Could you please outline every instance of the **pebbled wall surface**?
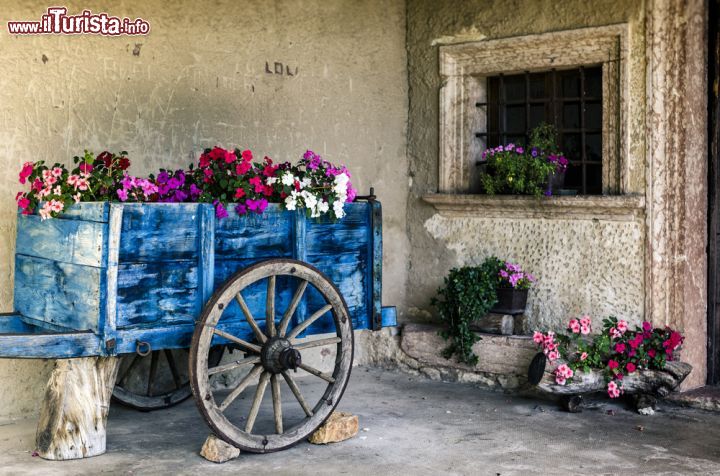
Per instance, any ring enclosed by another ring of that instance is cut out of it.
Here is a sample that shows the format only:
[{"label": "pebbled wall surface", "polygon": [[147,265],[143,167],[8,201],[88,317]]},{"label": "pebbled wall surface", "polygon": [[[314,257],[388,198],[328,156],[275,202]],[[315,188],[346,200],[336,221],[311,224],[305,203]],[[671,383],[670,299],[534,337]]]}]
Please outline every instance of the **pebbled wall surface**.
[{"label": "pebbled wall surface", "polygon": [[[71,163],[72,156],[87,150],[127,150],[133,162],[131,173],[144,174],[162,167],[185,167],[207,146],[243,147],[278,160],[296,160],[309,147],[333,162],[345,163],[353,173],[353,181],[364,195],[372,185],[383,204],[385,248],[385,303],[401,305],[404,301],[408,248],[406,234],[407,163],[406,152],[407,90],[404,1],[303,0],[297,1],[232,0],[165,2],[155,0],[114,2],[66,1],[70,14],[88,10],[150,21],[151,34],[137,37],[55,36],[10,36],[6,20],[38,20],[50,4],[36,0],[24,2],[0,0],[3,22],[0,28],[0,53],[4,61],[0,82],[0,312],[12,311],[14,235],[16,222],[14,197],[19,188],[16,177],[22,163],[31,159]],[[0,418],[35,413],[51,363],[40,361],[0,361]]]}]

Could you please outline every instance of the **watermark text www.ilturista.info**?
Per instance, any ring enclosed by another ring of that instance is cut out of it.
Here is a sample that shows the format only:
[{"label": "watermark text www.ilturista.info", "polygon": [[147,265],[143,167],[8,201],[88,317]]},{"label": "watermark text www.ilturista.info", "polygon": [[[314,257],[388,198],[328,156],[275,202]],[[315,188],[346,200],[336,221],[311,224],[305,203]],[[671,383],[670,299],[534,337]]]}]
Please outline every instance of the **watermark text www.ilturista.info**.
[{"label": "watermark text www.ilturista.info", "polygon": [[122,18],[109,15],[105,12],[93,13],[89,10],[85,10],[81,13],[76,15],[68,15],[66,6],[48,7],[47,13],[42,15],[40,21],[8,21],[7,25],[9,34],[22,35],[61,34],[92,34],[108,36],[131,35],[147,35],[150,30],[150,24],[141,18],[131,19],[126,17]]}]

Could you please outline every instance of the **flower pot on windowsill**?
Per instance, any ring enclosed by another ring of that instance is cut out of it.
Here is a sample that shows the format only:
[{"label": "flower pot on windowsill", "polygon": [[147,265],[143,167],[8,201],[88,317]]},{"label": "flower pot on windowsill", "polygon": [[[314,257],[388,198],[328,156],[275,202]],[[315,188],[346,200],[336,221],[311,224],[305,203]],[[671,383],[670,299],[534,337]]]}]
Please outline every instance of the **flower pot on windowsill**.
[{"label": "flower pot on windowsill", "polygon": [[564,185],[566,173],[565,171],[557,171],[557,170],[548,174],[548,185],[546,195],[559,195]]},{"label": "flower pot on windowsill", "polygon": [[497,288],[497,302],[490,311],[494,313],[515,315],[524,313],[526,308],[528,293],[528,289],[504,288]]}]

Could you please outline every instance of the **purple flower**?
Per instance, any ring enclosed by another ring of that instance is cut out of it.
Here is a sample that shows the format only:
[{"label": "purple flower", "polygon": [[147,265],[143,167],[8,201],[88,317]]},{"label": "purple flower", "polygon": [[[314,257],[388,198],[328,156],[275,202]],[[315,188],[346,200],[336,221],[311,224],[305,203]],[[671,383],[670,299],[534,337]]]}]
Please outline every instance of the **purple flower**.
[{"label": "purple flower", "polygon": [[236,204],[235,210],[238,215],[243,215],[247,213],[247,207],[243,204],[238,204],[237,206]]},{"label": "purple flower", "polygon": [[191,184],[190,187],[190,192],[191,200],[195,200],[196,199],[202,194],[202,190],[199,189],[195,184]]},{"label": "purple flower", "polygon": [[516,151],[518,154],[522,154],[524,153],[524,149],[522,147],[518,147],[516,150]]},{"label": "purple flower", "polygon": [[246,200],[247,210],[257,212],[255,213],[260,214],[267,208],[268,204],[267,199],[261,198],[257,200],[250,199]]},{"label": "purple flower", "polygon": [[357,190],[352,187],[352,186],[348,181],[347,192],[347,197],[346,202],[351,203],[349,202],[353,202],[357,194]]},{"label": "purple flower", "polygon": [[215,213],[217,218],[220,219],[228,217],[228,213],[222,203],[221,203],[217,200],[216,199],[213,203],[215,206]]},{"label": "purple flower", "polygon": [[531,153],[532,157],[537,157],[539,153],[537,148],[533,147],[531,150]]},{"label": "purple flower", "polygon": [[168,182],[169,178],[169,176],[167,172],[166,171],[162,171],[158,174],[157,178],[157,182],[161,184],[164,184]]},{"label": "purple flower", "polygon": [[117,189],[117,194],[120,200],[124,202],[125,201],[126,201],[128,197],[127,190],[123,189],[119,189],[118,191]]}]

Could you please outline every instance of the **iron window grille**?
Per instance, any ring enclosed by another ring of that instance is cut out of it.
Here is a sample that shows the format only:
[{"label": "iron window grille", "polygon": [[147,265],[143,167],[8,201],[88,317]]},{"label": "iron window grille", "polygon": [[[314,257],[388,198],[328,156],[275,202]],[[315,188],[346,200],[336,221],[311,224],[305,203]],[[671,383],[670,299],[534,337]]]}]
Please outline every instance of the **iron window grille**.
[{"label": "iron window grille", "polygon": [[602,149],[603,101],[602,94],[602,66],[593,66],[573,69],[491,76],[487,78],[487,102],[476,102],[477,108],[486,108],[486,131],[474,134],[478,140],[483,140],[486,149],[509,143],[527,146],[531,129],[543,122],[552,124],[558,129],[558,138],[561,149],[570,162],[566,175],[564,188],[575,190],[580,194],[601,194],[603,190]]}]

